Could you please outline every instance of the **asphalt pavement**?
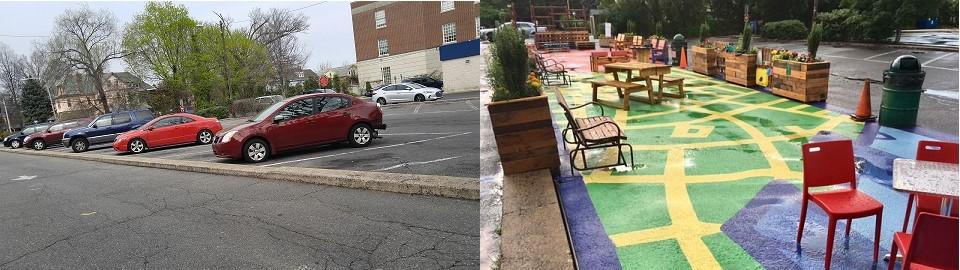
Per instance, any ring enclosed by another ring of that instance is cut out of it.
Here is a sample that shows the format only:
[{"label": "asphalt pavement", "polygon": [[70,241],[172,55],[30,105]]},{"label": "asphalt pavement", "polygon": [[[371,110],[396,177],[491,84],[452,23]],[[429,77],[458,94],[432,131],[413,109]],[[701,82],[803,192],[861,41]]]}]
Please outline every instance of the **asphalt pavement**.
[{"label": "asphalt pavement", "polygon": [[[346,144],[332,144],[287,152],[274,156],[268,161],[249,166],[279,166],[386,172],[464,177],[479,177],[480,150],[479,111],[482,106],[479,100],[479,92],[451,93],[440,101],[417,102],[390,104],[384,107],[384,121],[389,127],[380,133],[382,139],[376,139],[366,148],[353,148]],[[245,164],[243,161],[220,158],[214,156],[210,145],[188,145],[176,147],[151,150],[136,156],[182,160]],[[88,153],[110,155],[125,155],[114,151],[110,145],[92,146]],[[223,119],[222,124],[226,130],[244,123],[245,119]],[[69,152],[69,148],[55,148],[46,151],[58,151]]]},{"label": "asphalt pavement", "polygon": [[477,250],[479,239],[478,202],[427,196],[407,195],[279,181],[223,176],[6,153],[0,153],[0,229],[0,269],[211,269],[476,269],[480,265]]}]

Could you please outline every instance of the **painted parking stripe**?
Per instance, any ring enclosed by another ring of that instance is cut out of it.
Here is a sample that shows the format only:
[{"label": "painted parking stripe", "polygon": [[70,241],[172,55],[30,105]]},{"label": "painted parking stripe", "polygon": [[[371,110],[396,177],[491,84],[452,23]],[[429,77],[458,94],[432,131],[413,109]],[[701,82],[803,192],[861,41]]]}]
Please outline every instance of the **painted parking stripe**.
[{"label": "painted parking stripe", "polygon": [[[444,113],[462,112],[477,111],[477,109],[470,109],[468,110],[458,110],[442,111],[424,112],[420,112],[417,114],[425,114]],[[404,114],[384,114],[384,116],[402,115],[406,115]]]},{"label": "painted parking stripe", "polygon": [[260,166],[267,167],[285,164],[294,163],[324,158],[343,155],[350,154],[373,150],[389,148],[419,143],[436,140],[455,137],[470,134],[474,132],[465,132],[456,134],[433,138],[414,141],[403,143],[389,145],[376,147],[366,148],[359,150],[335,154],[300,159],[280,162],[263,165]]},{"label": "painted parking stripe", "polygon": [[465,103],[470,106],[473,110],[480,110],[475,105],[474,106],[470,100],[466,100]]},{"label": "painted parking stripe", "polygon": [[926,67],[931,63],[940,59],[944,58],[953,54],[951,51],[950,53],[946,53],[940,56],[927,61],[922,63],[921,65],[925,67]]},{"label": "painted parking stripe", "polygon": [[383,136],[390,135],[398,136],[409,135],[444,135],[455,134],[453,133],[380,133],[379,135]]},{"label": "painted parking stripe", "polygon": [[415,108],[413,112],[413,114],[417,114],[420,110],[423,104],[424,103],[419,103],[421,104],[418,104]]},{"label": "painted parking stripe", "polygon": [[[848,57],[832,55],[822,55],[820,56],[831,58],[835,58],[853,60],[872,62],[881,63],[889,63],[889,61],[884,61],[869,59],[864,59]],[[924,68],[928,68],[944,70],[955,71],[960,71],[960,70],[956,69],[940,67],[932,66],[924,66]]]},{"label": "painted parking stripe", "polygon": [[897,50],[893,50],[888,52],[877,54],[863,59],[866,60],[872,59],[874,58],[885,55],[893,53],[899,51]]},{"label": "painted parking stripe", "polygon": [[374,170],[375,171],[386,171],[398,168],[405,167],[413,165],[420,165],[434,163],[459,158],[462,156],[457,156],[453,157],[449,157],[435,160],[418,162],[408,162],[385,168]]},{"label": "painted parking stripe", "polygon": [[202,151],[191,152],[178,154],[159,156],[155,158],[158,158],[165,159],[175,157],[191,155],[206,153],[212,153],[212,150],[210,149],[206,149],[208,150]]}]

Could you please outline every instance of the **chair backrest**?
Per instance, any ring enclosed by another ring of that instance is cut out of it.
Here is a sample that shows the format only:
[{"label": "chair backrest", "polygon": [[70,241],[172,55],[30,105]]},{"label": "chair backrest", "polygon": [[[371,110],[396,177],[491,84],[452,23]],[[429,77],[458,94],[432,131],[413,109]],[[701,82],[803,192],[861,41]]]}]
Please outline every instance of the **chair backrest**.
[{"label": "chair backrest", "polygon": [[612,51],[611,54],[611,56],[616,57],[628,57],[630,52],[626,51]]},{"label": "chair backrest", "polygon": [[905,258],[904,265],[912,263],[918,263],[938,269],[958,269],[957,255],[960,250],[958,250],[958,237],[960,237],[960,233],[958,233],[958,218],[931,214],[922,212],[919,216],[914,226],[913,236],[909,247],[906,247],[908,258]]},{"label": "chair backrest", "polygon": [[625,34],[618,34],[615,39],[615,41],[620,42],[624,41],[625,37]]},{"label": "chair backrest", "polygon": [[575,141],[580,142],[582,137],[579,125],[576,122],[562,92],[559,88],[555,88],[555,95],[560,105],[564,112],[564,115],[567,120],[569,126],[574,136]]},{"label": "chair backrest", "polygon": [[637,36],[633,36],[633,42],[632,42],[634,46],[638,46],[642,45],[643,41],[643,37],[638,35]]},{"label": "chair backrest", "polygon": [[[918,160],[958,164],[958,155],[960,155],[957,143],[937,141],[920,141],[918,144],[916,158]],[[916,216],[923,212],[932,213],[940,213],[941,201],[940,197],[924,195],[917,195],[917,209]],[[957,216],[957,203],[954,203],[950,213],[951,216]]]},{"label": "chair backrest", "polygon": [[808,194],[808,188],[813,187],[826,186],[847,183],[851,183],[851,188],[856,189],[856,180],[854,158],[852,143],[850,140],[839,140],[837,141],[830,141],[809,143],[802,145],[804,195]]},{"label": "chair backrest", "polygon": [[608,53],[606,52],[600,51],[602,52],[591,52],[591,57],[608,57]]}]

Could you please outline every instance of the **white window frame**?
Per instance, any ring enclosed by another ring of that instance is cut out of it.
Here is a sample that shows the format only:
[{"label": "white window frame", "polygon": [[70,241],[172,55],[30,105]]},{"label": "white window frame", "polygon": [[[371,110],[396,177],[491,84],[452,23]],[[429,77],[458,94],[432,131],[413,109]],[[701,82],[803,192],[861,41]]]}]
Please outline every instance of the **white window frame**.
[{"label": "white window frame", "polygon": [[[456,35],[456,24],[454,23],[446,23],[448,24],[444,24],[441,26],[442,38],[442,43],[445,44],[455,43],[457,42]],[[449,37],[448,34],[452,34]],[[449,40],[447,39],[450,38]]]},{"label": "white window frame", "polygon": [[384,10],[380,10],[375,12],[375,25],[376,29],[381,29],[386,27],[386,19],[385,12]]},{"label": "white window frame", "polygon": [[392,83],[392,79],[391,68],[389,67],[381,67],[381,73],[382,79],[384,84],[390,84]]},{"label": "white window frame", "polygon": [[378,53],[378,57],[389,56],[389,44],[387,40],[385,39],[379,39],[377,42]]},{"label": "white window frame", "polygon": [[481,25],[480,24],[480,18],[478,15],[475,19],[476,37],[479,38],[480,38]]},{"label": "white window frame", "polygon": [[455,1],[441,1],[440,4],[440,13],[448,12],[449,11],[453,11],[455,8]]}]

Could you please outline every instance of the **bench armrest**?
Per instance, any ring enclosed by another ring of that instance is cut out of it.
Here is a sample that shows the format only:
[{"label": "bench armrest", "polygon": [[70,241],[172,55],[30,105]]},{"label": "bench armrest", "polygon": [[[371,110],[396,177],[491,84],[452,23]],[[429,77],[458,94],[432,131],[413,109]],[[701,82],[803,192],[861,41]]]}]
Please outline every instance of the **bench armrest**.
[{"label": "bench armrest", "polygon": [[[579,105],[577,106],[569,107],[570,110],[577,109],[584,107],[588,105],[594,104],[598,105],[602,105],[602,104],[595,102],[591,101],[584,104]],[[601,111],[601,115],[605,115],[603,106],[597,106],[599,107]]]}]

